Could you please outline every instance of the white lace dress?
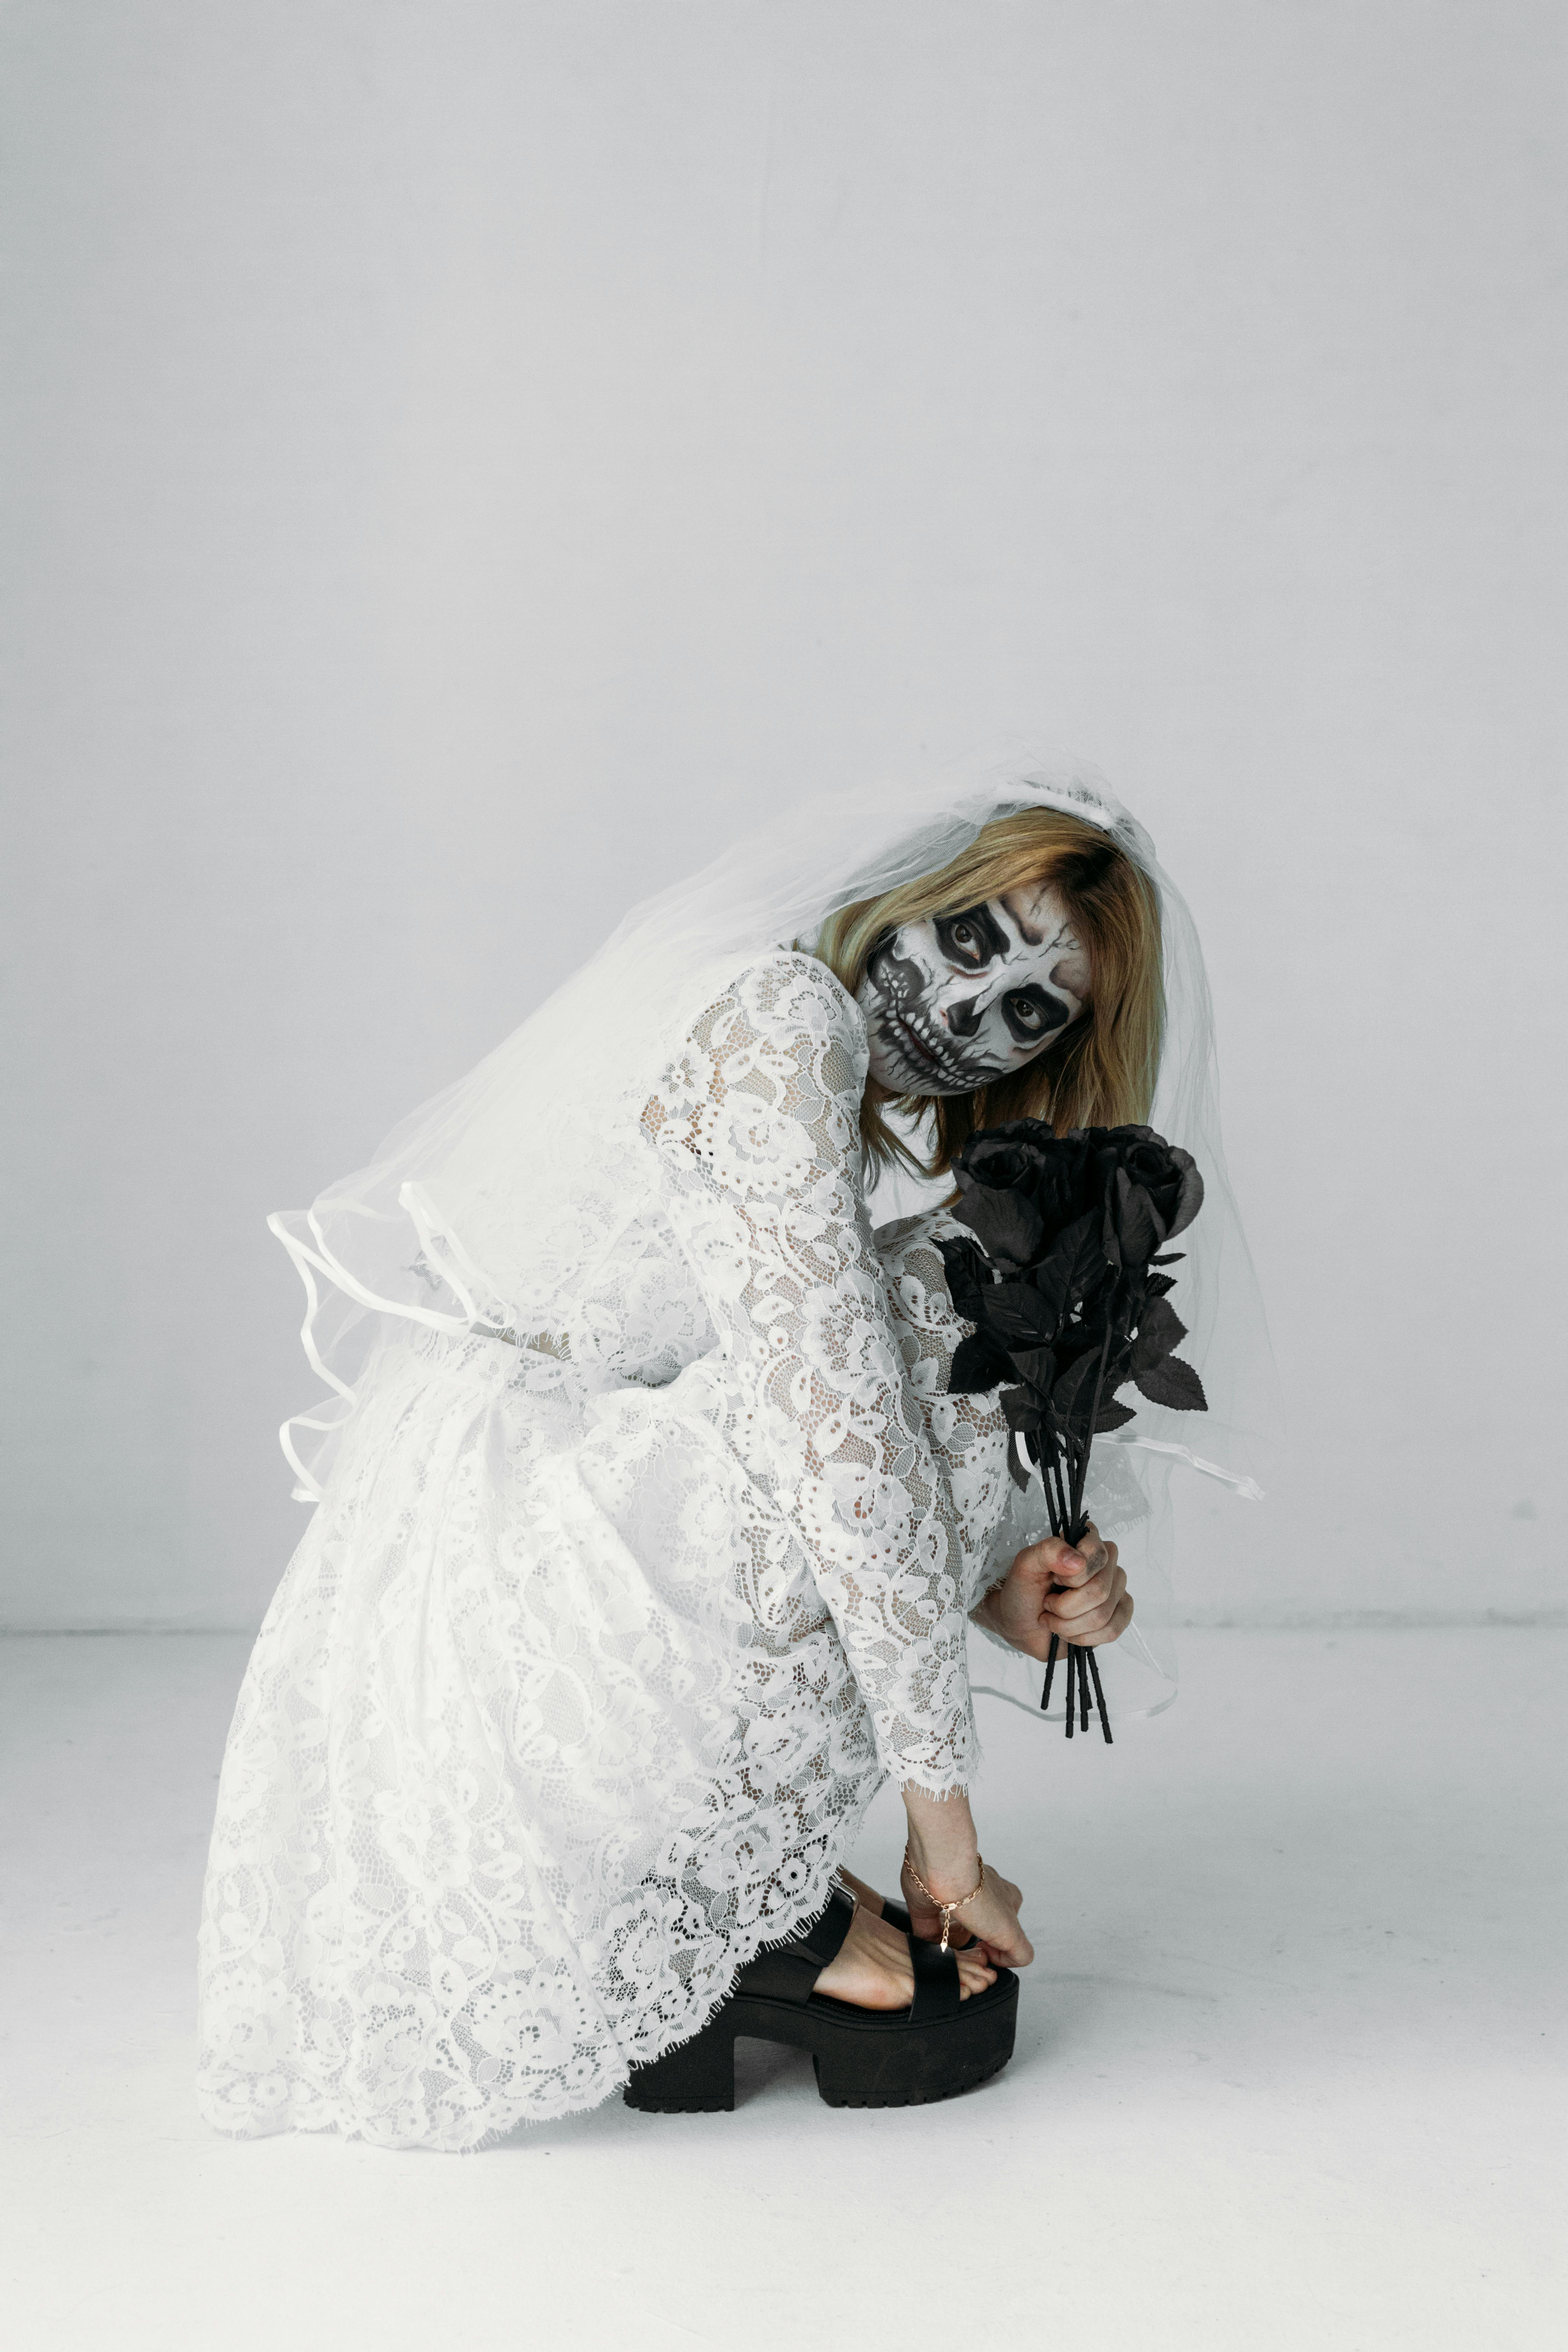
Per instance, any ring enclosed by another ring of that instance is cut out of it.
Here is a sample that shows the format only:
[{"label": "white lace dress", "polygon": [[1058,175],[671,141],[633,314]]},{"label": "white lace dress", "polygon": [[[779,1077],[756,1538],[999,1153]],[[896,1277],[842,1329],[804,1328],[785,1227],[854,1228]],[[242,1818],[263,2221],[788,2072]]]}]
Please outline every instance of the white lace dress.
[{"label": "white lace dress", "polygon": [[855,1003],[815,959],[779,952],[735,976],[599,1138],[597,1171],[619,1202],[615,1244],[547,1331],[456,1339],[424,1332],[388,1342],[256,1644],[223,1769],[201,1935],[201,2105],[231,2133],[333,2127],[388,2145],[459,2148],[605,2098],[630,2068],[697,2031],[751,1953],[815,1912],[883,1775],[943,1793],[967,1784],[976,1758],[965,1653],[966,1613],[991,1578],[1008,1495],[1005,1430],[994,1400],[942,1393],[958,1338],[928,1216],[870,1234],[860,1184],[858,1119],[868,1043]]}]

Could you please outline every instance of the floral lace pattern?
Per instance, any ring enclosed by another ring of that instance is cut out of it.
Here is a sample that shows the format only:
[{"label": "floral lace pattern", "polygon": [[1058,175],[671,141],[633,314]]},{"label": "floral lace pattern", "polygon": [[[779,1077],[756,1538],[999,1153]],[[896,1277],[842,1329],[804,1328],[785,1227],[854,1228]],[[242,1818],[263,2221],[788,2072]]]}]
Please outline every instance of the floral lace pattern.
[{"label": "floral lace pattern", "polygon": [[242,1691],[223,1771],[202,1927],[201,2105],[230,2132],[333,2127],[388,2145],[461,2148],[604,2098],[640,2063],[696,2032],[750,1954],[812,1914],[885,1772],[942,1792],[965,1785],[976,1760],[963,1638],[1006,1505],[1005,1431],[994,1405],[942,1392],[958,1337],[927,1217],[869,1234],[858,1167],[865,1033],[853,1001],[812,958],[782,953],[748,968],[697,1021],[640,1107],[606,1114],[596,1168],[614,1171],[615,1238],[524,1343],[405,1329],[385,1342],[326,1490],[265,1622]]}]

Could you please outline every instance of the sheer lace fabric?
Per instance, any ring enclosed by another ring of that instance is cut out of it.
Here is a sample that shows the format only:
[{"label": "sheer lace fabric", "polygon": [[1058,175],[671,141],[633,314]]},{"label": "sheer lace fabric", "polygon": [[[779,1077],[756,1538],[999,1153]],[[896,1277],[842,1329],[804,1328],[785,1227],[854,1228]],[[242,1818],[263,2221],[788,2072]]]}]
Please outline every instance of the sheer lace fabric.
[{"label": "sheer lace fabric", "polygon": [[1008,1502],[1005,1426],[994,1404],[942,1393],[958,1337],[928,1216],[870,1234],[859,1180],[858,1118],[867,1041],[853,1001],[813,958],[778,953],[751,964],[718,992],[637,1096],[594,1110],[598,1238],[561,1281],[546,1325],[519,1333],[497,1301],[494,1337],[410,1329],[384,1344],[346,1429],[331,1480],[257,1642],[224,1764],[202,1929],[201,2104],[231,2132],[334,2127],[386,2144],[459,2148],[604,2098],[641,2062],[696,2031],[752,1952],[812,1913],[884,1773],[942,1793],[965,1785],[976,1763],[964,1645],[966,1612],[991,1577]]}]

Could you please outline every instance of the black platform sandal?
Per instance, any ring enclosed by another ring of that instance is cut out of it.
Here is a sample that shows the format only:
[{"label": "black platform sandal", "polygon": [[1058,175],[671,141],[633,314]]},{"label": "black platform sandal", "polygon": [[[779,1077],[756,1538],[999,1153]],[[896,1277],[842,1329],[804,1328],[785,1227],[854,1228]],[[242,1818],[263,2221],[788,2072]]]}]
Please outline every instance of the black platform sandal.
[{"label": "black platform sandal", "polygon": [[879,2107],[927,2103],[954,2095],[988,2079],[1008,2063],[1015,2042],[1018,1987],[1017,1976],[1004,1969],[984,1992],[963,1999],[956,1959],[910,1936],[915,1991],[905,2012],[872,2011],[814,1991],[816,1977],[837,1955],[854,1917],[855,1899],[836,1886],[823,1912],[780,1947],[759,1953],[742,1970],[729,1997],[698,2034],[633,2073],[622,2095],[632,2108],[663,2113],[730,2111],[734,2107],[734,2041],[740,2034],[810,2049],[820,2096],[829,2105]]}]

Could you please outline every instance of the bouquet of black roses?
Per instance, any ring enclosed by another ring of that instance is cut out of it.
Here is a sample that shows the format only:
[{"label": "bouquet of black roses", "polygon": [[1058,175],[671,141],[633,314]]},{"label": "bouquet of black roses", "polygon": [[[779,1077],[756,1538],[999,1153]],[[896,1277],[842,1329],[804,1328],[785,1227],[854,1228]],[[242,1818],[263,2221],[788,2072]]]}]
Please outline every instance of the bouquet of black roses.
[{"label": "bouquet of black roses", "polygon": [[[1192,1159],[1145,1126],[1075,1129],[1058,1138],[1047,1121],[1026,1119],[976,1132],[963,1147],[954,1169],[961,1197],[952,1213],[976,1237],[941,1242],[953,1307],[976,1328],[954,1353],[949,1391],[972,1394],[1006,1383],[1000,1399],[1012,1433],[1009,1465],[1019,1486],[1029,1483],[1018,1449],[1041,1475],[1053,1534],[1077,1544],[1088,1528],[1083,1498],[1092,1438],[1135,1417],[1115,1392],[1130,1381],[1151,1402],[1180,1411],[1207,1410],[1197,1371],[1173,1353],[1186,1330],[1168,1298],[1175,1279],[1165,1270],[1183,1255],[1163,1246],[1190,1224],[1203,1204],[1203,1178]],[[1112,1738],[1094,1650],[1069,1644],[1067,1651],[1067,1734],[1090,1727],[1090,1686],[1106,1741]],[[1059,1645],[1052,1636],[1041,1706],[1048,1704]]]}]

